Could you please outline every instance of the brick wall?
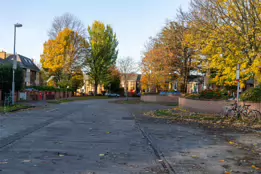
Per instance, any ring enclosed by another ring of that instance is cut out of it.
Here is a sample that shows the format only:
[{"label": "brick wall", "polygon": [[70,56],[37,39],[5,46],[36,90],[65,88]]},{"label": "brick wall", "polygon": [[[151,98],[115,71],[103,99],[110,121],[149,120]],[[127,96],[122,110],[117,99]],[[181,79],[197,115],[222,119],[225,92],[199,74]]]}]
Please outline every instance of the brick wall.
[{"label": "brick wall", "polygon": [[[183,98],[179,98],[179,106],[185,109],[188,109],[195,112],[199,112],[214,113],[220,113],[224,111],[225,106],[228,106],[234,102],[232,101],[226,101],[222,100],[218,101],[204,100],[195,100]],[[250,108],[251,109],[259,110],[261,113],[261,103],[244,103],[251,105]],[[243,104],[242,101],[240,104],[244,105]]]}]

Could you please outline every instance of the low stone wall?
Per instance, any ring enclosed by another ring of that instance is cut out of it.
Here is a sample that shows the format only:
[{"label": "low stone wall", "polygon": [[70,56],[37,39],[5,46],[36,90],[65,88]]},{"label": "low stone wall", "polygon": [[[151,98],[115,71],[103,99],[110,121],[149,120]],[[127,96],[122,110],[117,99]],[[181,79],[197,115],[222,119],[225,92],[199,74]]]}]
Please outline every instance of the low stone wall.
[{"label": "low stone wall", "polygon": [[[261,112],[261,102],[259,103],[245,102],[246,105],[251,105],[250,108],[250,109],[257,110]],[[242,102],[241,104],[243,104]]]},{"label": "low stone wall", "polygon": [[152,95],[144,95],[146,96],[141,96],[141,101],[148,102],[157,102],[172,103],[178,103],[179,99],[179,96],[168,96]]},{"label": "low stone wall", "polygon": [[[230,106],[228,105],[233,104],[233,101],[217,100],[219,101],[207,100],[197,100],[182,98],[183,97],[179,98],[179,106],[185,109],[188,109],[195,112],[199,112],[214,113],[220,113],[224,111],[225,106]],[[244,104],[251,105],[250,108],[251,109],[259,110],[261,113],[261,103],[249,103],[247,102]],[[243,105],[243,102],[240,102],[241,105]]]}]

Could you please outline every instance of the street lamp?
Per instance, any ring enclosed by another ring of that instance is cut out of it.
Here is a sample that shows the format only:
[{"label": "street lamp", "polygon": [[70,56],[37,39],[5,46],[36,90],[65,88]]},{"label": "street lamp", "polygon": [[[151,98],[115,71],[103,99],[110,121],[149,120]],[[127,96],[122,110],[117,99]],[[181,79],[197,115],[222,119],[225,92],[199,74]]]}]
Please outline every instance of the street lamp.
[{"label": "street lamp", "polygon": [[17,67],[16,52],[15,48],[16,44],[16,28],[21,27],[22,27],[22,24],[16,23],[18,24],[14,24],[14,52],[13,56],[14,54],[13,59],[13,72],[12,87],[12,103],[14,106],[15,100],[15,71]]}]

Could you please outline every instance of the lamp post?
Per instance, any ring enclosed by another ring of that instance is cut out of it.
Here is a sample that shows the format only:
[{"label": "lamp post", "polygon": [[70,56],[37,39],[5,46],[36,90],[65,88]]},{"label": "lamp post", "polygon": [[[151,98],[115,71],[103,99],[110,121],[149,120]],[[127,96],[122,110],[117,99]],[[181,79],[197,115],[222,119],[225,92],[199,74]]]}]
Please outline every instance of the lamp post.
[{"label": "lamp post", "polygon": [[16,52],[15,45],[16,47],[16,28],[21,27],[22,27],[22,24],[16,23],[18,24],[14,24],[14,46],[13,61],[13,71],[12,86],[12,105],[14,105],[15,101],[15,71],[17,67]]}]

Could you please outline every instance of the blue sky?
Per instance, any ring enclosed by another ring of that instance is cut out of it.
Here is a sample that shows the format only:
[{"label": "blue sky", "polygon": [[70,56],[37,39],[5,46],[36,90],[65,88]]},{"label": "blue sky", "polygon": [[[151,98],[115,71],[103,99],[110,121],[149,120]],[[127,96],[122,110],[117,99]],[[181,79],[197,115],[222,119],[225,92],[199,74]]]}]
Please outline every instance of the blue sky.
[{"label": "blue sky", "polygon": [[43,43],[48,40],[47,32],[51,25],[52,20],[55,16],[59,16],[66,12],[73,14],[81,20],[85,26],[91,25],[94,20],[98,20],[111,25],[116,33],[119,41],[119,57],[123,57],[128,56],[132,57],[137,61],[139,61],[141,57],[141,52],[144,48],[144,45],[150,36],[155,36],[164,25],[167,19],[174,19],[176,15],[177,10],[180,6],[186,11],[190,0],[109,0],[28,0],[1,0],[0,19],[0,51],[4,49],[6,52],[13,53],[13,24],[18,22],[23,24],[23,28],[18,28],[17,33],[17,53],[21,54],[30,58],[34,58],[38,63],[43,49]]}]

